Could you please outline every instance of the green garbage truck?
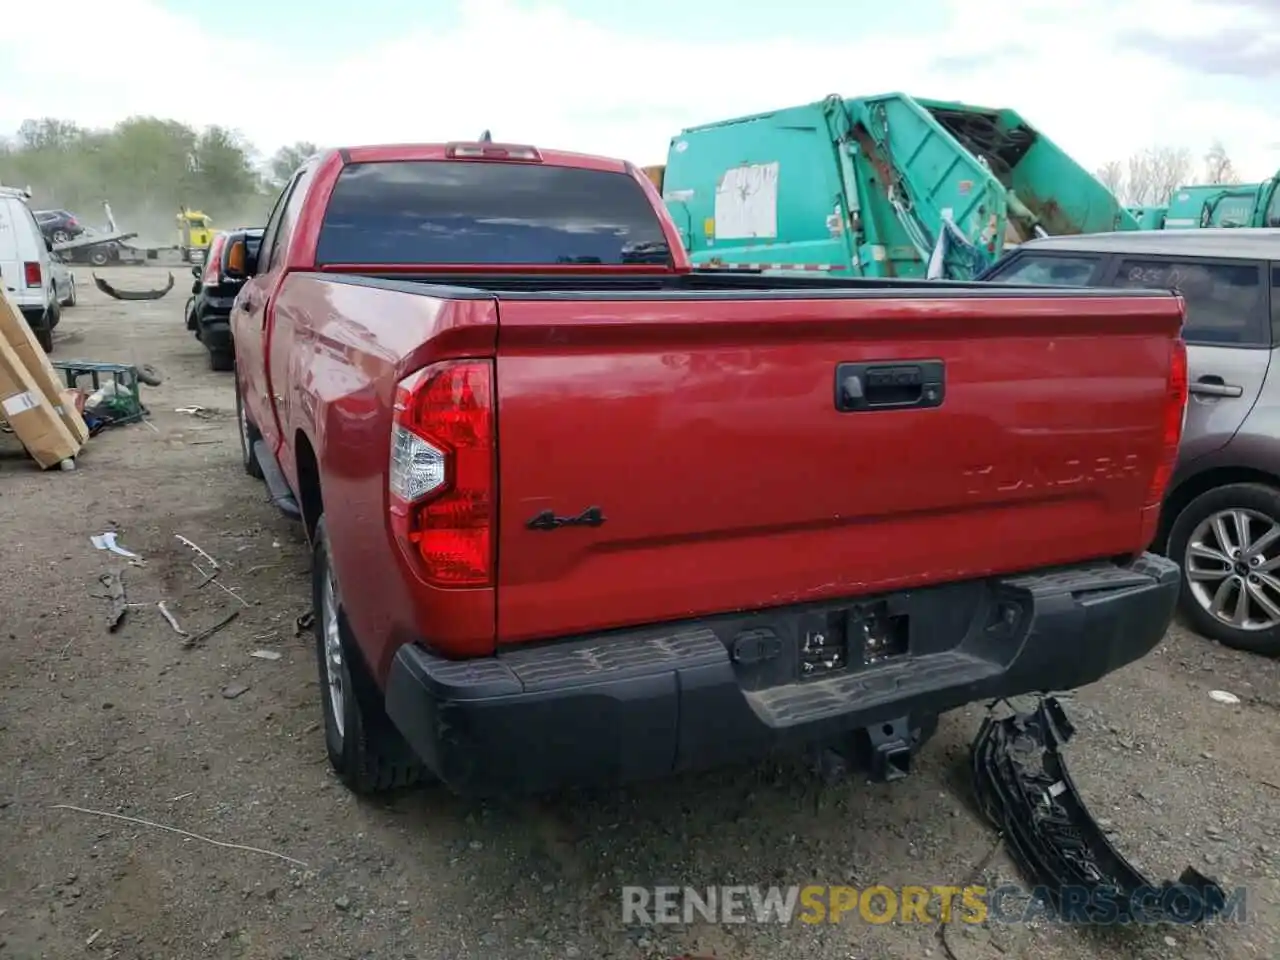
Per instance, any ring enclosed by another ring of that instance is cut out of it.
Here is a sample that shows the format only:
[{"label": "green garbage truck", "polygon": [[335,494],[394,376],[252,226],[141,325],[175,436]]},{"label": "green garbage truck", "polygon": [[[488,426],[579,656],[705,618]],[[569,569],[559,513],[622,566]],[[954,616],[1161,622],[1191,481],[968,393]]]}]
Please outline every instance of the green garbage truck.
[{"label": "green garbage truck", "polygon": [[1163,222],[1157,229],[1193,229],[1215,227],[1261,227],[1280,228],[1280,171],[1273,177],[1260,183],[1242,184],[1208,184],[1180,186],[1171,195]]},{"label": "green garbage truck", "polygon": [[694,264],[700,268],[747,269],[781,274],[827,272],[842,276],[969,279],[1000,257],[1006,246],[1038,236],[1140,228],[1138,219],[1097,179],[1016,112],[892,93],[852,100],[833,95],[817,102],[685,129],[670,141],[665,169],[655,178]]}]

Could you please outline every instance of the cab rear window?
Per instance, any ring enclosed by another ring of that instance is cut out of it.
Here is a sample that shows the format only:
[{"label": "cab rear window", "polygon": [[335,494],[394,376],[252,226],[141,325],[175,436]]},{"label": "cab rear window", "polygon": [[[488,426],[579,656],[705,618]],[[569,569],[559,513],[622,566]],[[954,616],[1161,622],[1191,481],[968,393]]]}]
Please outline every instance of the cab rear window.
[{"label": "cab rear window", "polygon": [[623,173],[525,163],[473,161],[395,161],[347,165],[340,174],[323,219],[317,250],[318,264],[412,265],[417,264],[604,265],[671,264],[671,255],[657,215],[639,184]]}]

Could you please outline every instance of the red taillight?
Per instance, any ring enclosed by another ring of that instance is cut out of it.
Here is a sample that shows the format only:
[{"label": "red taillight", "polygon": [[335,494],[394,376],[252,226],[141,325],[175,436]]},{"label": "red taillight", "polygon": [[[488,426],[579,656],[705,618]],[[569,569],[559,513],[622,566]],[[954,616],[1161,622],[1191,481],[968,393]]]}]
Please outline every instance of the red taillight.
[{"label": "red taillight", "polygon": [[1175,470],[1180,442],[1185,423],[1188,398],[1188,377],[1187,358],[1185,342],[1179,337],[1174,343],[1172,348],[1166,398],[1162,421],[1161,456],[1151,480],[1147,498],[1147,506],[1160,506]]},{"label": "red taillight", "polygon": [[74,228],[78,226],[77,220],[73,217],[69,217],[67,223],[69,227]]},{"label": "red taillight", "polygon": [[209,249],[202,278],[202,284],[207,286],[215,285],[218,278],[221,266],[221,253],[227,239],[223,236],[215,239]]},{"label": "red taillight", "polygon": [[441,588],[482,588],[493,584],[494,450],[492,364],[487,360],[441,362],[412,375],[397,384],[389,472],[390,516],[392,528],[407,558],[424,581]]},{"label": "red taillight", "polygon": [[38,261],[34,262],[29,261],[24,263],[24,276],[26,286],[38,288],[43,285],[43,281],[41,264]]}]

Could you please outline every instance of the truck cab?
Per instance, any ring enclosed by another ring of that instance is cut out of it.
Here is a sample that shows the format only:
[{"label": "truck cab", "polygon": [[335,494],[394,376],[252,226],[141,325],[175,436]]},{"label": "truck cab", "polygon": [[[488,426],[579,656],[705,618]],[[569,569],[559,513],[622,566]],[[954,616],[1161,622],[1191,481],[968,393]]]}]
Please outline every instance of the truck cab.
[{"label": "truck cab", "polygon": [[188,209],[183,206],[177,216],[179,240],[179,251],[183,262],[202,263],[213,240],[213,230],[211,221],[203,212]]}]

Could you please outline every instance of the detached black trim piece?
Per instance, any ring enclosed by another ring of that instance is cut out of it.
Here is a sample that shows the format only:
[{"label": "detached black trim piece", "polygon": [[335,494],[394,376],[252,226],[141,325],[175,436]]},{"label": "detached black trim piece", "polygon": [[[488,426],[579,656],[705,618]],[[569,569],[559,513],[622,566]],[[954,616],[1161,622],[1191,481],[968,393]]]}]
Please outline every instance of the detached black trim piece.
[{"label": "detached black trim piece", "polygon": [[1156,885],[1139,873],[1112,845],[1085,806],[1069,774],[1059,749],[1075,732],[1058,699],[1045,696],[1035,710],[998,719],[987,716],[971,749],[976,794],[986,817],[1003,834],[1007,847],[1030,881],[1044,888],[1058,916],[1068,921],[1087,922],[1197,923],[1219,916],[1226,905],[1226,894],[1218,883],[1189,866],[1177,880]]},{"label": "detached black trim piece", "polygon": [[167,285],[162,289],[146,291],[129,291],[117,290],[106,280],[93,273],[92,275],[96,286],[101,292],[115,299],[125,301],[139,301],[156,300],[165,296],[173,287],[175,282],[173,274],[169,272],[167,281]]},{"label": "detached black trim piece", "polygon": [[[448,786],[462,795],[533,793],[573,784],[655,779],[683,771],[760,758],[772,750],[840,741],[872,726],[937,715],[973,702],[1083,686],[1144,655],[1159,642],[1172,619],[1181,570],[1168,559],[1145,555],[1127,563],[1096,562],[1014,576],[968,581],[886,595],[768,609],[508,646],[492,656],[452,661],[411,642],[398,647],[384,687],[388,715],[429,768]],[[867,657],[872,624],[903,621],[906,649],[896,655]],[[845,667],[817,673],[805,670],[807,639],[817,630],[831,641]]]}]

